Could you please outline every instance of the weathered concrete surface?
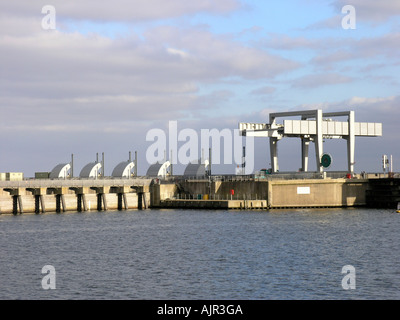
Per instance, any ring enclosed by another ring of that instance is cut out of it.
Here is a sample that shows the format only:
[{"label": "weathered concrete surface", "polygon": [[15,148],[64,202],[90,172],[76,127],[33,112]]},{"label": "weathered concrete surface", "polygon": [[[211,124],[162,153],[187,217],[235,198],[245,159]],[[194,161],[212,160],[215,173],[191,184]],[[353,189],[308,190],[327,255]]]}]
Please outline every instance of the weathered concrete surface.
[{"label": "weathered concrete surface", "polygon": [[[139,190],[143,195],[146,201],[144,208],[148,207],[150,203],[150,191],[149,187],[152,179],[127,179],[79,180],[42,180],[8,181],[0,181],[0,214],[9,213],[36,213],[55,212],[78,211],[80,201],[81,205],[80,210],[100,210],[137,209],[139,204],[138,195]],[[101,202],[101,209],[97,206]]]},{"label": "weathered concrete surface", "polygon": [[202,209],[267,209],[267,204],[266,200],[194,200],[174,199],[176,200],[169,199],[167,200],[162,200],[159,207],[168,208],[179,208]]},{"label": "weathered concrete surface", "polygon": [[[368,180],[358,179],[311,179],[256,181],[186,181],[174,183],[131,185],[132,181],[120,183],[116,181],[75,181],[69,186],[66,181],[58,182],[50,181],[46,188],[46,181],[24,183],[24,181],[17,185],[10,185],[0,186],[0,213],[13,213],[22,209],[24,213],[37,212],[39,202],[41,212],[68,211],[78,211],[78,200],[84,195],[86,210],[98,210],[98,203],[102,204],[100,210],[135,209],[140,206],[157,208],[164,207],[207,208],[280,208],[303,207],[338,207],[361,206],[366,205],[366,192],[368,188]],[[142,203],[145,198],[146,204]]]},{"label": "weathered concrete surface", "polygon": [[211,182],[203,181],[187,181],[183,182],[180,182],[179,185],[185,192],[179,193],[182,195],[186,194],[188,195],[209,194],[211,198],[226,199],[230,200],[231,196],[231,189],[234,192],[233,197],[235,199],[266,199],[268,194],[268,187],[266,181],[215,181]]},{"label": "weathered concrete surface", "polygon": [[330,179],[318,179],[314,180],[291,180],[269,181],[268,196],[268,203],[271,208],[288,207],[323,207],[325,206],[334,207],[362,206],[366,205],[366,192],[368,185],[368,180]]},{"label": "weathered concrete surface", "polygon": [[176,197],[178,190],[178,188],[176,184],[156,184],[151,186],[150,195],[150,206],[153,207],[159,207],[161,203],[160,201],[163,200],[168,199],[172,199]]},{"label": "weathered concrete surface", "polygon": [[[214,182],[200,181],[187,181],[179,183],[176,188],[174,184],[168,185],[162,185],[153,190],[158,200],[151,204],[155,206],[172,206],[171,201],[168,202],[162,201],[167,199],[174,200],[197,200],[201,199],[214,200],[251,200],[255,203],[260,203],[261,208],[266,206],[259,202],[254,202],[265,200],[268,208],[314,207],[341,207],[362,206],[366,205],[366,191],[368,187],[368,180],[356,179],[313,179],[299,180],[244,181],[218,181]],[[192,203],[194,207],[198,207],[202,205],[196,202],[180,202],[175,205],[179,205],[188,207],[188,203]],[[220,203],[221,208],[229,208],[226,202],[215,202],[211,205],[215,207]],[[230,194],[233,189],[233,195]],[[204,205],[208,206],[205,201]]]}]

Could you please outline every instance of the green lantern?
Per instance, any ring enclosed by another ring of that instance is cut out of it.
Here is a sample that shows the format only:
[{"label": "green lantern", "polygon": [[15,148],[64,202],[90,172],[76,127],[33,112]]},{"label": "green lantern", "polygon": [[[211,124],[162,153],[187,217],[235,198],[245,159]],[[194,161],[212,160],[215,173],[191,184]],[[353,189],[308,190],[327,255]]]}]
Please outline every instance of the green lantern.
[{"label": "green lantern", "polygon": [[321,165],[325,168],[329,168],[332,162],[332,158],[330,154],[326,154],[326,153],[322,155],[321,160]]}]

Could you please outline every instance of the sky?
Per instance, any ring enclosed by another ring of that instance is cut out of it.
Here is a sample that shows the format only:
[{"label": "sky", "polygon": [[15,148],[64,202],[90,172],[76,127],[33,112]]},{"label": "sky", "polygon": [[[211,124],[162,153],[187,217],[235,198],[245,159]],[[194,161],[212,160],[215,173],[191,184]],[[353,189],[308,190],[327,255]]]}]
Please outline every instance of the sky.
[{"label": "sky", "polygon": [[[394,171],[400,171],[399,123],[400,119],[400,2],[391,0],[374,1],[370,0],[298,0],[276,1],[246,0],[119,0],[98,2],[94,0],[69,1],[53,0],[46,2],[34,0],[5,1],[0,0],[0,172],[24,172],[25,177],[33,177],[36,172],[51,171],[58,163],[68,163],[74,153],[74,174],[104,152],[105,174],[110,175],[117,163],[128,160],[129,151],[138,153],[138,175],[144,175],[150,164],[145,154],[155,142],[146,139],[150,130],[161,129],[168,135],[169,121],[176,121],[178,130],[191,129],[200,134],[201,129],[235,130],[240,122],[268,123],[268,113],[275,112],[321,109],[325,112],[354,110],[357,122],[382,122],[384,136],[371,138],[356,137],[355,171],[382,172],[382,154],[392,155]],[[279,141],[280,171],[295,171],[301,166],[299,138]],[[342,140],[326,140],[323,151],[331,154],[333,161],[331,170],[347,170],[346,142]],[[254,147],[255,171],[270,166],[269,144],[266,138],[256,138]],[[221,173],[232,173],[236,167],[232,165],[219,167]],[[342,10],[347,4],[354,8],[354,15]],[[178,165],[173,171],[179,175],[185,168]],[[310,160],[310,169],[315,169],[315,161]],[[356,28],[346,28],[351,21]],[[178,148],[185,144],[183,140],[178,142]],[[45,9],[48,4],[54,11]]]}]

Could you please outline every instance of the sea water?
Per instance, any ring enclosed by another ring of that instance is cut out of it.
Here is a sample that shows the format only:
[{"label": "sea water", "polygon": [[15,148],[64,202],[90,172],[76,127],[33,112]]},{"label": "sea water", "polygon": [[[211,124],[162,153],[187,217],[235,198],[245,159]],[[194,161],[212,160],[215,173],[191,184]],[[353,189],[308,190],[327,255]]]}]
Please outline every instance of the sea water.
[{"label": "sea water", "polygon": [[45,214],[0,215],[0,299],[106,299],[157,300],[232,299],[261,300],[284,299],[400,299],[400,215],[393,210],[365,209],[327,209],[272,210],[268,211],[220,210],[164,210],[98,211]]}]

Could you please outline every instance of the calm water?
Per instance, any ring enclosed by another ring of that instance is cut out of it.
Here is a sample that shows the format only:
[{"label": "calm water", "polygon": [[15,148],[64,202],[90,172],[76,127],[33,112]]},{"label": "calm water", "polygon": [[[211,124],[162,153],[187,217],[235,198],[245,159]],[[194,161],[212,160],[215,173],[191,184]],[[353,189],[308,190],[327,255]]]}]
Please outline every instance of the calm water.
[{"label": "calm water", "polygon": [[[314,209],[312,210],[235,211],[159,210],[74,213],[33,215],[0,215],[0,299],[228,299],[400,299],[400,215],[391,210],[343,209]],[[341,272],[344,265],[353,265],[356,271],[356,290],[344,290],[341,283],[344,276]],[[44,276],[41,272],[44,265],[53,265],[56,272],[56,290],[44,290],[41,283]]]}]

